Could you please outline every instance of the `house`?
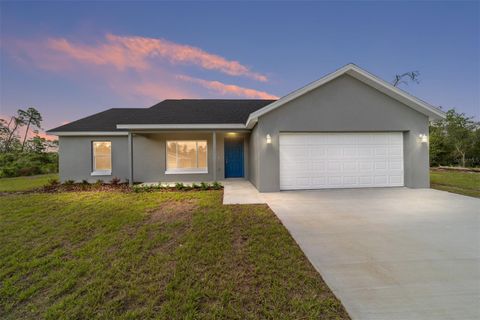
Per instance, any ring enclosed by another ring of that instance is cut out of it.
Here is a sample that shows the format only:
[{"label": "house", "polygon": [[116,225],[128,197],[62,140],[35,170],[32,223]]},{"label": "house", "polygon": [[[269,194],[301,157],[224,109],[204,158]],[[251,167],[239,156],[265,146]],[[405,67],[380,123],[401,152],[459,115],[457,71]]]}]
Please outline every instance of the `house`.
[{"label": "house", "polygon": [[132,182],[212,181],[233,178],[247,178],[261,192],[302,189],[382,187],[404,186],[414,188],[429,187],[428,121],[444,118],[443,112],[423,101],[408,94],[353,64],[348,65],[277,100],[165,100],[149,108],[110,109],[47,131],[59,136],[60,170],[61,180],[110,180],[113,176]]}]

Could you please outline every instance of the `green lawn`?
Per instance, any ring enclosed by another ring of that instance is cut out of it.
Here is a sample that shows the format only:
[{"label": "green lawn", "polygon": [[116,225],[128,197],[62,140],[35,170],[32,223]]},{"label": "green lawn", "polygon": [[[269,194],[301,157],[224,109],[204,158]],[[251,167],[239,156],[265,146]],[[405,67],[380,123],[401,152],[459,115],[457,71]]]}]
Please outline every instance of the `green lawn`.
[{"label": "green lawn", "polygon": [[26,191],[37,188],[41,187],[47,184],[49,179],[56,178],[58,179],[58,174],[44,174],[46,175],[28,176],[24,177],[6,178],[0,178],[0,192]]},{"label": "green lawn", "polygon": [[431,170],[430,177],[431,183],[431,187],[437,189],[465,195],[475,197],[480,197],[480,173],[474,172],[463,172],[440,170]]},{"label": "green lawn", "polygon": [[154,192],[150,193],[82,192],[73,193],[10,195],[0,197],[0,319],[150,319],[348,319],[348,315],[283,226],[266,205],[225,206],[221,204],[222,191],[202,191],[198,192]]}]

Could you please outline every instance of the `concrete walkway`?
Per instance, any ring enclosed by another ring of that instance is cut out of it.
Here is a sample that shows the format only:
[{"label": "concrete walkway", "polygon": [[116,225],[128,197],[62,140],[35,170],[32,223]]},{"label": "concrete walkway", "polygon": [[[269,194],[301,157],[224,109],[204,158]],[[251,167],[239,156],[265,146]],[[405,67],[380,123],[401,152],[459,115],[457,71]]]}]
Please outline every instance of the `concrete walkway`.
[{"label": "concrete walkway", "polygon": [[247,180],[241,179],[233,179],[231,180],[225,180],[220,182],[224,185],[224,191],[223,204],[256,204],[265,203],[265,200],[261,196],[257,189]]},{"label": "concrete walkway", "polygon": [[342,302],[353,319],[383,320],[446,319],[480,319],[480,199],[429,189],[386,188],[382,189],[359,189],[266,193],[261,195],[285,225],[315,267],[332,290]]}]

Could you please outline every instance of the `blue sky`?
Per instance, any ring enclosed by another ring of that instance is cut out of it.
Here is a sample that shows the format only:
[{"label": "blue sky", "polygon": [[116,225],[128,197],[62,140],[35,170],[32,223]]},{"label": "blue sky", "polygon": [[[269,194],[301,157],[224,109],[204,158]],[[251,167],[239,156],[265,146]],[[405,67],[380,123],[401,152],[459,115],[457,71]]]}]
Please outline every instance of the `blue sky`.
[{"label": "blue sky", "polygon": [[352,61],[389,82],[398,73],[414,70],[421,72],[421,83],[401,87],[414,95],[444,109],[454,108],[480,119],[480,11],[479,2],[272,2],[222,3],[218,2],[182,3],[136,2],[1,2],[1,79],[0,115],[10,115],[18,108],[36,106],[45,117],[44,128],[50,128],[111,107],[145,107],[166,98],[264,98],[284,95]]}]

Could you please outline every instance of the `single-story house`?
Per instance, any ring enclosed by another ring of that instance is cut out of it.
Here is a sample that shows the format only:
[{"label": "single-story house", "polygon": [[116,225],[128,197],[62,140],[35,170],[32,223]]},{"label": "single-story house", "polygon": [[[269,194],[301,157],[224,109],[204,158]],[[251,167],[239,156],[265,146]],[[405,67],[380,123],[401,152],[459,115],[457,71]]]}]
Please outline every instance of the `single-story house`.
[{"label": "single-story house", "polygon": [[165,100],[149,108],[110,109],[50,130],[48,134],[59,135],[60,173],[61,180],[100,180],[108,181],[114,177],[131,182],[215,181],[231,178],[246,178],[261,192],[301,189],[381,187],[404,186],[414,188],[429,188],[429,147],[428,143],[429,121],[444,118],[444,112],[423,101],[408,94],[353,64],[348,65],[277,100]]}]

